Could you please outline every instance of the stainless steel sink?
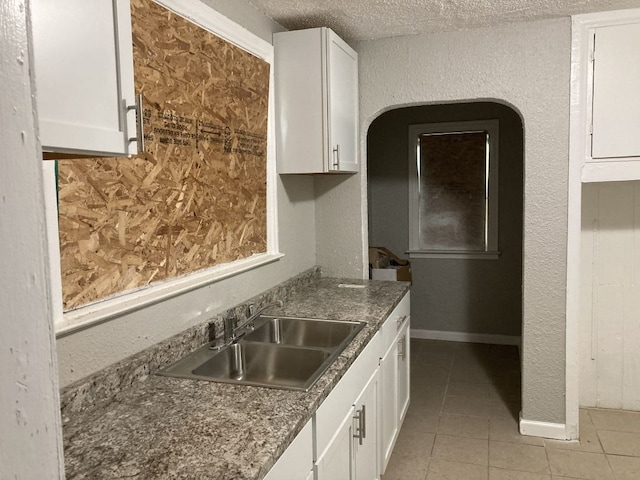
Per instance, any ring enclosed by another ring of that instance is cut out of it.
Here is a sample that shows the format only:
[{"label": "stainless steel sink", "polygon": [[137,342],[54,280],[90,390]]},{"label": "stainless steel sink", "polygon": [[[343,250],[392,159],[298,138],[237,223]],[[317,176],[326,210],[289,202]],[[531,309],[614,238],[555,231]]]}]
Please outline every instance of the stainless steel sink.
[{"label": "stainless steel sink", "polygon": [[255,330],[249,332],[243,337],[245,341],[252,341],[301,346],[307,347],[336,348],[357,330],[361,328],[359,322],[346,322],[340,321],[271,316],[261,316],[256,322]]},{"label": "stainless steel sink", "polygon": [[364,323],[282,317],[264,316],[255,320],[256,328],[237,341],[219,350],[212,350],[209,343],[157,373],[161,375],[221,382],[300,390],[308,390],[333,362],[360,330],[364,327]]}]

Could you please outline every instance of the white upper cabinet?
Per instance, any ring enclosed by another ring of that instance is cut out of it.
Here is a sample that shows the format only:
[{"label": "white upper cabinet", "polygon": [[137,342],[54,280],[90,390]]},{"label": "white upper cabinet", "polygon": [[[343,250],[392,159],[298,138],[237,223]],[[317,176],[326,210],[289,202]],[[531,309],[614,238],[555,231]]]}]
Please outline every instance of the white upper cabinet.
[{"label": "white upper cabinet", "polygon": [[356,52],[328,28],[315,28],[274,34],[275,60],[274,64],[276,111],[277,149],[278,173],[306,173],[355,172],[359,171],[358,147],[358,68]]},{"label": "white upper cabinet", "polygon": [[593,125],[592,158],[640,157],[640,55],[638,51],[640,47],[640,21],[638,23],[597,28],[595,32],[593,91]]},{"label": "white upper cabinet", "polygon": [[129,0],[33,0],[32,11],[35,75],[40,135],[43,151],[67,154],[80,154],[126,156],[137,153],[137,142],[129,140],[136,137],[136,120],[130,7]]},{"label": "white upper cabinet", "polygon": [[640,179],[640,57],[637,52],[640,41],[640,9],[629,9],[572,16],[571,140],[570,153],[572,169],[580,170],[581,181],[585,183],[636,180]]}]

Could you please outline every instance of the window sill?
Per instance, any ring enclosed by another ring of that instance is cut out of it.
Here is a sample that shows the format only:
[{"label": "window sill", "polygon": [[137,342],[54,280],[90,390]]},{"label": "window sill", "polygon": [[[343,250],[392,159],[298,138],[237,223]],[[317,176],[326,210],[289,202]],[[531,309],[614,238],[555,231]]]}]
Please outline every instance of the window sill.
[{"label": "window sill", "polygon": [[502,252],[498,251],[448,251],[444,250],[440,251],[434,250],[409,250],[404,253],[408,254],[410,259],[423,259],[430,258],[453,259],[474,259],[497,260]]},{"label": "window sill", "polygon": [[81,330],[100,324],[127,313],[135,311],[188,292],[276,261],[285,256],[281,253],[265,253],[204,270],[135,290],[131,292],[81,307],[64,313],[62,321],[55,325],[57,339]]}]

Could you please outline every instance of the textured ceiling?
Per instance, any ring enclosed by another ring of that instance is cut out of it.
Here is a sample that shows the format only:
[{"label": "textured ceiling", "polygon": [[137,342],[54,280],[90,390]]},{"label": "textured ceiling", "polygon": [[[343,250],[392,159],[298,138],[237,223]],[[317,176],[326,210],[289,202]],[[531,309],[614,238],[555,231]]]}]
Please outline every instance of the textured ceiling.
[{"label": "textured ceiling", "polygon": [[364,0],[248,0],[260,11],[290,30],[323,26],[329,26],[348,42],[388,37],[466,29],[518,22],[562,17],[574,14],[627,8],[640,7],[640,0]]}]

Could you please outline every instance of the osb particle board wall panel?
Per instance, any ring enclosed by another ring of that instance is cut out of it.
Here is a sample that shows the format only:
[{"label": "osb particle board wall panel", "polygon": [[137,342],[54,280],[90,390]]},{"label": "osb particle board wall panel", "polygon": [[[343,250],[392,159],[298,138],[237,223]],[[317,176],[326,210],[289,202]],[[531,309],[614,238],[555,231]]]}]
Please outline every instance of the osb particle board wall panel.
[{"label": "osb particle board wall panel", "polygon": [[269,64],[186,20],[150,0],[131,0],[136,90],[143,94],[146,151],[133,158],[96,158],[59,161],[59,221],[64,309],[68,310],[132,289],[265,252],[267,248],[266,205],[266,158]]}]

